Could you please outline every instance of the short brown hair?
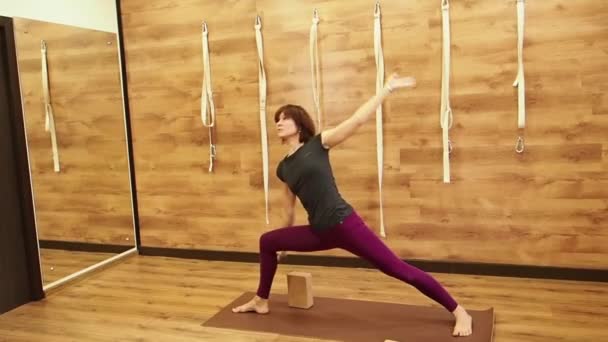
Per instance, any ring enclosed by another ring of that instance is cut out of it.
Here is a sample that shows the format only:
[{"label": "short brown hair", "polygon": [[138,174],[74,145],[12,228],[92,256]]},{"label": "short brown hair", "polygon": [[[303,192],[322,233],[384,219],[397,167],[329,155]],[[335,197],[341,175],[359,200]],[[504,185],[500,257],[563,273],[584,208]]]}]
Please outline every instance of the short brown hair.
[{"label": "short brown hair", "polygon": [[298,105],[288,104],[280,107],[275,113],[274,118],[274,123],[278,122],[282,112],[286,118],[292,119],[295,123],[299,131],[299,142],[306,142],[310,140],[315,134],[315,128],[313,120],[305,109]]}]

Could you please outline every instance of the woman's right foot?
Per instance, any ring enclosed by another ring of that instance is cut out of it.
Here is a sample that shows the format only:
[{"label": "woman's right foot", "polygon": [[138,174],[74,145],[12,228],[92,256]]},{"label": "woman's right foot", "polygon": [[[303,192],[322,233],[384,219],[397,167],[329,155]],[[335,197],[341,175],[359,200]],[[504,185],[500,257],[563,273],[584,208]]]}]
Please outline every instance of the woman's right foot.
[{"label": "woman's right foot", "polygon": [[456,308],[453,313],[456,321],[453,332],[453,336],[468,336],[473,333],[472,328],[472,317],[468,314],[464,308],[459,305]]},{"label": "woman's right foot", "polygon": [[268,301],[267,299],[264,299],[256,295],[254,298],[245,304],[232,309],[233,312],[236,313],[255,312],[259,314],[266,314],[269,312]]}]

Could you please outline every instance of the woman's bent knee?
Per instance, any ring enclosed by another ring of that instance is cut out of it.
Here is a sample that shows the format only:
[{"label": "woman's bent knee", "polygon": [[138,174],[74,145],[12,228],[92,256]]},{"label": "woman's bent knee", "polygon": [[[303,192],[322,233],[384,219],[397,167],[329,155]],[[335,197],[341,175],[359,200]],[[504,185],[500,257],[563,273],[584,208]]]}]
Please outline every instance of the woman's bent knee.
[{"label": "woman's bent knee", "polygon": [[276,240],[273,236],[272,231],[264,233],[260,236],[259,243],[260,251],[275,251],[275,244],[276,246],[275,240]]}]

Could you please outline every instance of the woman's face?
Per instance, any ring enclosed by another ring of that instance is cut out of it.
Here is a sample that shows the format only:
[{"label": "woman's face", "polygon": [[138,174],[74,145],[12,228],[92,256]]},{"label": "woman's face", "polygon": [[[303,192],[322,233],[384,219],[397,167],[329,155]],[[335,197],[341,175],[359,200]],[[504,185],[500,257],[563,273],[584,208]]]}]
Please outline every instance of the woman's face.
[{"label": "woman's face", "polygon": [[286,118],[284,114],[280,113],[279,119],[276,123],[277,134],[279,138],[284,139],[296,134],[298,134],[298,128],[294,120],[290,118]]}]

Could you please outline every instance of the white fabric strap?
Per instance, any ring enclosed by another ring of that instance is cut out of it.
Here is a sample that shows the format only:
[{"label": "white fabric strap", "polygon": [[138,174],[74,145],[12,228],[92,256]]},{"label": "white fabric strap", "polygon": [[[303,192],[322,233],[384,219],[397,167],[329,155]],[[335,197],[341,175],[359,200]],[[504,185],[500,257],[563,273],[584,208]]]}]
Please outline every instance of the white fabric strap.
[{"label": "white fabric strap", "polygon": [[[377,1],[374,12],[374,47],[376,67],[377,71],[376,78],[376,94],[380,94],[383,90],[384,84],[384,58],[382,44],[381,19],[381,14],[380,3]],[[383,195],[382,191],[383,177],[383,128],[382,124],[383,120],[383,115],[382,104],[380,104],[376,110],[376,121],[377,143],[377,159],[378,175],[379,197],[380,219],[380,233],[382,237],[386,237],[384,222],[383,205]]]},{"label": "white fabric strap", "polygon": [[214,161],[216,157],[216,149],[214,141],[213,129],[215,125],[215,108],[212,93],[209,55],[208,36],[208,28],[206,22],[203,22],[202,29],[202,42],[203,70],[204,75],[203,79],[201,101],[201,116],[203,124],[205,127],[209,128],[209,144],[210,152],[209,172],[213,172]]},{"label": "white fabric strap", "polygon": [[54,116],[50,97],[48,73],[47,58],[47,48],[46,43],[43,39],[41,42],[42,78],[42,84],[45,113],[45,131],[50,132],[51,138],[53,162],[54,162],[54,172],[60,172],[60,167],[55,125]]},{"label": "white fabric strap", "polygon": [[318,49],[318,44],[317,39],[319,18],[317,9],[314,9],[312,23],[310,31],[310,52],[311,74],[312,83],[313,97],[318,124],[318,130],[321,131],[322,127],[320,99],[320,77]]},{"label": "white fabric strap", "polygon": [[258,55],[259,97],[259,108],[261,131],[262,158],[264,190],[265,198],[265,206],[266,224],[269,224],[269,177],[268,154],[268,148],[266,108],[267,86],[264,65],[263,42],[261,30],[262,25],[261,18],[257,15],[255,23],[256,42]]},{"label": "white fabric strap", "polygon": [[443,159],[443,183],[450,183],[450,154],[452,150],[452,146],[448,134],[449,129],[452,127],[453,119],[452,110],[450,106],[450,32],[450,27],[449,4],[448,0],[442,0],[442,15],[443,37],[443,46],[442,77],[441,102],[440,125],[442,129]]},{"label": "white fabric strap", "polygon": [[[525,11],[525,0],[517,0],[517,16],[518,24],[517,22],[518,39],[517,43],[518,55],[518,70],[516,78],[513,84],[513,86],[518,88],[518,128],[521,133],[525,127],[526,110],[525,107],[525,80],[524,76],[523,53],[524,33]],[[523,133],[518,136],[515,149],[517,153],[523,153],[524,149]]]}]

